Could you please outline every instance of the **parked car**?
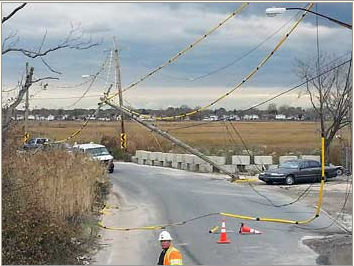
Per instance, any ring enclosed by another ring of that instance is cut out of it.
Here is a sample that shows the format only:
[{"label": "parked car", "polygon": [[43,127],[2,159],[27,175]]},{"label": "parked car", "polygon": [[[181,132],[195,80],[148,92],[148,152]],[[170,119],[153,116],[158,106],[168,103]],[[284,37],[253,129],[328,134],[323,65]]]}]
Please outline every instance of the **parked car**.
[{"label": "parked car", "polygon": [[45,144],[49,143],[50,141],[50,139],[46,138],[33,138],[29,140],[23,147],[25,150],[36,149],[43,146]]},{"label": "parked car", "polygon": [[114,169],[113,156],[112,156],[104,145],[97,144],[91,143],[87,143],[85,144],[77,144],[73,145],[73,148],[86,153],[93,157],[93,158],[98,160],[104,163],[107,167],[108,172],[111,173],[115,170]]},{"label": "parked car", "polygon": [[344,167],[343,166],[330,164],[331,167],[335,167],[337,171],[337,175],[340,176],[344,174],[349,175],[350,175],[350,171],[349,171]]},{"label": "parked car", "polygon": [[[265,171],[260,174],[258,178],[268,184],[279,183],[279,182],[284,183],[288,185],[292,185],[298,182],[304,181],[308,181],[313,182],[321,180],[321,176],[322,172],[321,165],[318,161],[305,159],[300,159],[294,160],[287,161],[281,164],[275,169]],[[325,181],[330,178],[337,177],[337,171],[336,167],[326,166],[325,169]]]}]

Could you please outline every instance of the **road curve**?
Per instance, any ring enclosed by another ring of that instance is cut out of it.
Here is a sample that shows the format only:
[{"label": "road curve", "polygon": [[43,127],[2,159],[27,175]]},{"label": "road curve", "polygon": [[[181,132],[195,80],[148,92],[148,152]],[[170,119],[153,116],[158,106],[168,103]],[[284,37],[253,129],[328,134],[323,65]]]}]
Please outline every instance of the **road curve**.
[{"label": "road curve", "polygon": [[[131,227],[152,225],[183,221],[207,214],[223,212],[250,216],[276,218],[296,220],[305,220],[313,215],[315,209],[304,205],[300,202],[292,205],[280,208],[269,206],[269,202],[255,193],[247,184],[233,184],[225,180],[222,175],[214,174],[202,174],[161,167],[142,166],[130,163],[116,163],[115,172],[110,175],[113,185],[113,192],[110,196],[109,203],[118,205],[120,209],[112,209],[102,217],[104,225],[115,227]],[[292,225],[251,221],[243,221],[232,218],[226,218],[227,235],[231,242],[230,244],[216,244],[220,234],[210,234],[208,230],[214,226],[220,226],[222,217],[218,215],[213,215],[189,222],[183,225],[167,228],[171,233],[176,247],[182,251],[184,264],[243,265],[285,264],[310,265],[316,264],[317,254],[302,243],[302,239],[327,233],[340,232],[340,228],[334,227],[324,230],[312,230],[330,224],[331,220],[327,217],[322,215],[309,225],[302,225],[305,229]],[[159,230],[124,231],[102,230],[102,248],[94,258],[94,264],[117,265],[126,264],[156,264],[161,249],[157,240]],[[272,195],[263,187],[256,187],[264,194],[271,198],[275,204],[290,203],[292,198],[281,195]],[[262,232],[260,235],[239,235],[238,230],[241,222]]]}]

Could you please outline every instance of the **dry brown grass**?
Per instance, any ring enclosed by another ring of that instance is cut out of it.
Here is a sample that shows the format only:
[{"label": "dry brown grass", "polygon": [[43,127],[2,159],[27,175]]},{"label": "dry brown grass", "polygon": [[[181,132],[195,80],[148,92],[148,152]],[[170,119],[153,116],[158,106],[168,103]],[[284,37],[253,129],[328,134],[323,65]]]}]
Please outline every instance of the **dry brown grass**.
[{"label": "dry brown grass", "polygon": [[[319,124],[314,122],[299,122],[233,122],[234,127],[238,130],[248,148],[255,154],[270,154],[275,153],[279,155],[290,153],[303,153],[312,154],[319,153],[321,145],[319,129]],[[245,149],[240,139],[228,122],[221,122],[203,125],[184,129],[174,130],[172,129],[190,125],[201,124],[201,122],[157,122],[156,124],[176,137],[192,146],[209,153],[215,153],[220,150],[225,151],[232,150],[235,152],[240,152]],[[128,151],[133,154],[136,149],[142,149],[156,151],[174,151],[179,150],[172,144],[158,136],[154,138],[151,132],[134,122],[127,122],[126,127],[128,139]],[[31,133],[35,136],[39,135],[46,136],[56,140],[65,138],[80,127],[81,123],[77,122],[41,122],[31,124]],[[120,129],[119,123],[115,122],[98,122],[94,121],[89,123],[87,127],[74,139],[70,142],[85,142],[89,141],[100,142],[103,136],[114,136],[119,138]],[[332,146],[338,146],[339,142],[334,140]],[[346,131],[342,135],[349,137],[350,132]],[[230,136],[226,128],[228,128],[232,136]]]},{"label": "dry brown grass", "polygon": [[57,150],[40,151],[34,154],[16,152],[16,148],[21,144],[15,139],[9,139],[14,136],[20,135],[18,131],[10,134],[3,147],[2,166],[2,241],[3,247],[2,256],[4,264],[70,264],[77,263],[74,256],[83,248],[70,241],[73,237],[82,238],[82,222],[90,216],[99,197],[99,186],[107,182],[106,168],[99,163],[84,155]]}]

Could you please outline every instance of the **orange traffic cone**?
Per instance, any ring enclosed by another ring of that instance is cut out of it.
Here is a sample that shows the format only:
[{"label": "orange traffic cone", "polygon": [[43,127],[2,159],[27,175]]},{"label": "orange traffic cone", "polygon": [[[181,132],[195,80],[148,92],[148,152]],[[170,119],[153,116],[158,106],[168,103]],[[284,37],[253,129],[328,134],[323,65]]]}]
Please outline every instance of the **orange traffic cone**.
[{"label": "orange traffic cone", "polygon": [[243,223],[241,223],[241,226],[239,230],[239,234],[261,234],[261,232],[259,231],[246,226],[245,227]]},{"label": "orange traffic cone", "polygon": [[226,230],[225,221],[223,218],[222,223],[221,231],[219,241],[217,241],[217,243],[222,244],[226,244],[230,243],[230,241],[227,237]]}]

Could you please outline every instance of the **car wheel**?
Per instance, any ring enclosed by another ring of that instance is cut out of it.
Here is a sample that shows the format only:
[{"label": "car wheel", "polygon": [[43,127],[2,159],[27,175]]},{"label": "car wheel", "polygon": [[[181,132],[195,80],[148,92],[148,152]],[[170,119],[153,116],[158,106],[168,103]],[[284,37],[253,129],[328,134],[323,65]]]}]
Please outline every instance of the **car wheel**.
[{"label": "car wheel", "polygon": [[295,180],[293,176],[290,175],[286,177],[285,182],[287,185],[293,185],[295,182]]},{"label": "car wheel", "polygon": [[337,175],[339,176],[343,175],[343,170],[339,168],[338,170],[337,168]]}]

